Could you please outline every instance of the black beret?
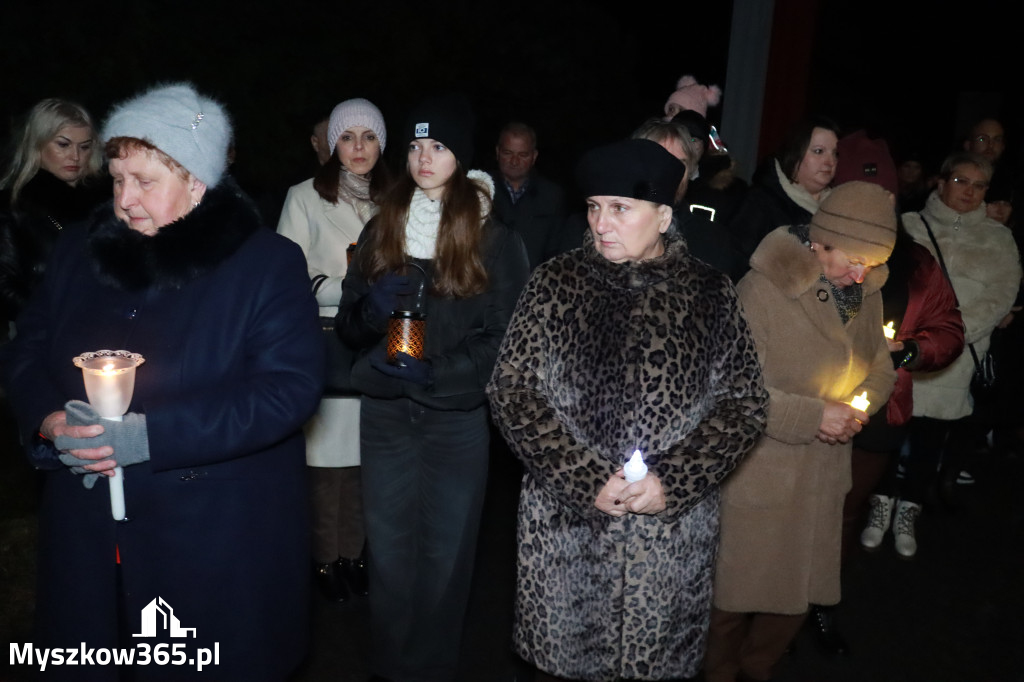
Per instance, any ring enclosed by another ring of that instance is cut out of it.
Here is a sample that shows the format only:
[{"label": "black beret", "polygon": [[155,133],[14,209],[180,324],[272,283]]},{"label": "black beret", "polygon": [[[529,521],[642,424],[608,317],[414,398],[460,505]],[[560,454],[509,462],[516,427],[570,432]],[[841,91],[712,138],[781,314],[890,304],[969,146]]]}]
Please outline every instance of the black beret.
[{"label": "black beret", "polygon": [[585,196],[617,196],[645,200],[655,203],[673,206],[676,191],[686,172],[685,164],[670,153],[658,143],[644,139],[629,139],[594,149],[586,153],[577,166],[576,175],[579,186]]}]

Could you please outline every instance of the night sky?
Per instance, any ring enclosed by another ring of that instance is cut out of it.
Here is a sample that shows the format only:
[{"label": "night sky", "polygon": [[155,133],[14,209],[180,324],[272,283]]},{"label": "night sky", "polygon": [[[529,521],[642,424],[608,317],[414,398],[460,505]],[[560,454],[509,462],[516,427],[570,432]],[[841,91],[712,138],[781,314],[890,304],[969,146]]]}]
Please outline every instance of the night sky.
[{"label": "night sky", "polygon": [[[390,0],[364,2],[182,2],[88,3],[36,2],[6,3],[0,30],[0,113],[9,131],[22,113],[43,96],[62,96],[80,101],[101,121],[111,105],[159,81],[188,80],[225,104],[235,119],[238,154],[235,174],[253,191],[281,190],[311,174],[312,155],[307,142],[311,120],[345,98],[364,95],[380,106],[392,131],[402,125],[408,107],[426,93],[460,90],[471,96],[478,114],[476,166],[490,168],[496,131],[507,118],[523,118],[540,133],[539,169],[565,182],[579,153],[596,143],[625,136],[647,117],[658,113],[679,76],[693,72],[701,82],[729,87],[725,80],[732,2],[613,4],[574,0],[523,0],[506,4],[465,1],[418,3]],[[968,119],[987,112],[1021,119],[1017,38],[1008,18],[985,10],[989,2],[970,3],[970,13],[940,14],[934,3],[866,2],[815,1],[777,0],[787,12],[811,12],[816,19],[810,63],[797,65],[809,75],[807,110],[830,114],[845,128],[870,127],[895,138],[893,147],[935,148],[941,156]],[[393,164],[401,146],[393,136],[387,156]],[[713,122],[721,116],[721,108],[708,112]]]}]

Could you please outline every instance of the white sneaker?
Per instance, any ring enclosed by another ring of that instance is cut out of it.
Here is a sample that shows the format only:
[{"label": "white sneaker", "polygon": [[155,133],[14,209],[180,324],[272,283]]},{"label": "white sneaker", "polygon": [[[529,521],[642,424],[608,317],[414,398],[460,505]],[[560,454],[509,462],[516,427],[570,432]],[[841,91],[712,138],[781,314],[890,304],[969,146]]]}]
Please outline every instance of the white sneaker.
[{"label": "white sneaker", "polygon": [[917,544],[915,536],[915,522],[921,511],[921,505],[910,502],[900,501],[897,505],[893,525],[896,551],[904,558],[911,558],[915,556],[917,549]]},{"label": "white sneaker", "polygon": [[869,550],[876,550],[880,545],[885,533],[889,529],[894,501],[891,497],[879,495],[872,495],[869,499],[870,510],[867,524],[862,533],[860,540],[863,547]]}]

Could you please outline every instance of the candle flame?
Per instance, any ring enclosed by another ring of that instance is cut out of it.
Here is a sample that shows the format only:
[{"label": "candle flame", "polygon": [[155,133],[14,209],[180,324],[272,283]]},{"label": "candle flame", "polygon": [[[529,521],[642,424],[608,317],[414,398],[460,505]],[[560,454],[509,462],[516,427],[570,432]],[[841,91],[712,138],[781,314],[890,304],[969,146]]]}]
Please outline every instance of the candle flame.
[{"label": "candle flame", "polygon": [[107,373],[112,372],[115,368],[115,367],[114,363],[107,363],[102,367],[102,371]]},{"label": "candle flame", "polygon": [[895,337],[894,321],[889,321],[887,325],[883,326],[883,333],[886,339],[893,340]]},{"label": "candle flame", "polygon": [[866,411],[870,404],[870,402],[867,398],[866,392],[865,390],[862,394],[855,396],[849,404],[856,409],[863,411]]}]

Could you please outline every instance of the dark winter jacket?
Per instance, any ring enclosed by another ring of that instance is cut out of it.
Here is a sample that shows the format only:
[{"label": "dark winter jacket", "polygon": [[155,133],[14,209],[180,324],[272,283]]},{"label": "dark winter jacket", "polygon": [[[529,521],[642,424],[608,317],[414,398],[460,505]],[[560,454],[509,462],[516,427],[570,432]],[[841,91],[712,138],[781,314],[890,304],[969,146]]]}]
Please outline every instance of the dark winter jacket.
[{"label": "dark winter jacket", "polygon": [[[304,654],[307,626],[308,534],[302,425],[315,409],[323,386],[322,339],[302,252],[296,245],[262,227],[248,202],[224,186],[209,190],[198,208],[149,237],[129,229],[106,207],[89,228],[67,229],[55,249],[51,267],[39,293],[21,317],[17,337],[2,351],[2,377],[35,464],[58,467],[48,473],[41,503],[36,645],[116,647],[119,635],[142,632],[141,610],[158,597],[171,607],[182,628],[196,628],[195,638],[180,640],[192,657],[196,647],[220,647],[215,679],[283,680]],[[86,400],[81,371],[71,365],[74,355],[100,349],[125,349],[143,354],[129,411],[146,414],[150,460],[124,468],[124,486],[128,523],[113,522],[106,482],[86,490],[80,477],[58,463],[51,443],[33,438],[43,419],[72,399]],[[76,679],[118,680],[117,666],[72,668]],[[194,666],[160,668],[166,679],[195,679]],[[123,618],[119,630],[119,580]],[[154,648],[163,638],[143,640]]]},{"label": "dark winter jacket", "polygon": [[[818,204],[810,194],[784,177],[777,161],[772,160],[759,170],[739,209],[729,224],[734,244],[744,259],[750,258],[763,238],[777,227],[808,224]],[[823,200],[829,191],[826,187],[819,199]]]},{"label": "dark winter jacket", "polygon": [[11,205],[9,190],[0,195],[0,206],[4,207],[0,214],[0,308],[4,320],[14,320],[42,279],[47,259],[61,231],[87,222],[90,213],[99,205],[110,198],[110,186],[95,179],[72,187],[45,170],[41,170],[21,189],[16,206]]},{"label": "dark winter jacket", "polygon": [[526,190],[517,202],[513,203],[501,173],[492,173],[495,186],[493,202],[493,215],[500,222],[519,233],[525,245],[531,269],[561,251],[562,235],[566,216],[563,192],[559,186],[535,173],[530,175]]},{"label": "dark winter jacket", "polygon": [[[433,370],[433,384],[427,387],[385,375],[371,366],[368,355],[373,347],[386,344],[387,318],[376,319],[366,298],[370,285],[360,267],[360,254],[368,234],[375,229],[377,221],[375,217],[367,225],[358,243],[356,253],[346,274],[336,328],[343,341],[359,353],[352,370],[352,385],[355,390],[369,397],[387,399],[405,397],[430,408],[441,410],[471,410],[486,403],[484,387],[491,373],[498,350],[519,294],[528,276],[528,264],[519,234],[491,220],[484,221],[482,244],[483,263],[488,275],[489,287],[483,294],[461,299],[428,294],[425,298],[426,321],[424,358],[430,362]],[[428,283],[433,272],[432,260],[413,260],[426,270]]]}]

